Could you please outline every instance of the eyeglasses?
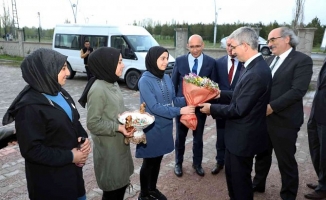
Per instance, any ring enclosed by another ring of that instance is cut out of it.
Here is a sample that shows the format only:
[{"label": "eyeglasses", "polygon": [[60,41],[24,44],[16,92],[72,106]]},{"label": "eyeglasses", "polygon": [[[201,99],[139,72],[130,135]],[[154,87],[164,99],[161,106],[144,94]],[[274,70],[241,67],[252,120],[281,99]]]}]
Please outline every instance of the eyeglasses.
[{"label": "eyeglasses", "polygon": [[235,46],[230,45],[231,50],[235,50],[236,48],[237,47],[241,45],[243,45],[243,43],[240,44]]},{"label": "eyeglasses", "polygon": [[198,49],[202,47],[202,45],[196,45],[192,46],[189,46],[190,49]]},{"label": "eyeglasses", "polygon": [[278,36],[280,37],[273,37],[267,40],[266,44],[267,42],[267,44],[271,42],[273,43],[276,39],[282,38],[282,36]]}]

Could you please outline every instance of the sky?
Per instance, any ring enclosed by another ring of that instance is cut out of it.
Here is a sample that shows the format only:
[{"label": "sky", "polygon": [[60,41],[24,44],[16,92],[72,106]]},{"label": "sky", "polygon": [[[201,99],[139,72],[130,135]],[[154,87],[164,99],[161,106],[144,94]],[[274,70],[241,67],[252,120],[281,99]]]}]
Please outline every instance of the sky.
[{"label": "sky", "polygon": [[[45,29],[54,28],[56,24],[62,24],[68,19],[71,23],[75,22],[72,7],[73,4],[77,5],[76,19],[77,23],[86,24],[110,24],[115,25],[132,24],[133,22],[146,21],[150,19],[154,22],[160,22],[161,24],[177,22],[180,23],[186,22],[190,24],[201,23],[206,24],[215,22],[215,4],[217,13],[217,24],[242,22],[249,23],[256,23],[261,22],[265,24],[276,21],[280,24],[286,23],[290,24],[294,16],[295,4],[295,0],[230,0],[199,0],[196,4],[189,0],[113,0],[78,0],[78,5],[76,0],[15,0],[18,17],[19,27],[36,27],[40,26]],[[326,16],[325,12],[326,4],[326,0],[305,0],[304,21],[305,25],[317,16],[323,25],[326,25]],[[12,0],[2,0],[6,8],[9,7],[11,15]],[[0,9],[0,15],[3,15],[3,9]]]}]

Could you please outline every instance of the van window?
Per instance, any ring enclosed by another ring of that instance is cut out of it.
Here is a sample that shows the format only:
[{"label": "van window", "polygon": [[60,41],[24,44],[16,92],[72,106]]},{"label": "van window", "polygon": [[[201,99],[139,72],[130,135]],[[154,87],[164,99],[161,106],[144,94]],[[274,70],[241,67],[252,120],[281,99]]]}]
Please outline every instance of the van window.
[{"label": "van window", "polygon": [[87,39],[90,43],[91,47],[94,47],[92,48],[96,49],[100,47],[107,47],[108,41],[107,43],[108,39],[108,36],[100,36],[86,35],[82,35],[81,37],[83,42],[84,41]]},{"label": "van window", "polygon": [[87,39],[90,41],[91,47],[93,47],[95,49],[101,47],[107,46],[108,36],[92,36],[86,35],[88,36],[83,35],[67,34],[56,34],[55,37],[55,48],[68,49],[75,50],[79,50],[83,48],[85,39]]},{"label": "van window", "polygon": [[111,36],[111,47],[113,47],[119,49],[121,53],[123,58],[129,58],[129,47],[127,43],[122,36]]},{"label": "van window", "polygon": [[127,35],[126,37],[125,35],[127,42],[128,40],[130,44],[133,51],[136,52],[146,52],[153,46],[157,46],[159,45],[155,39],[152,36],[148,35]]},{"label": "van window", "polygon": [[56,48],[69,49],[76,49],[74,50],[80,49],[80,37],[79,35],[67,34],[56,34],[55,37],[55,46]]}]

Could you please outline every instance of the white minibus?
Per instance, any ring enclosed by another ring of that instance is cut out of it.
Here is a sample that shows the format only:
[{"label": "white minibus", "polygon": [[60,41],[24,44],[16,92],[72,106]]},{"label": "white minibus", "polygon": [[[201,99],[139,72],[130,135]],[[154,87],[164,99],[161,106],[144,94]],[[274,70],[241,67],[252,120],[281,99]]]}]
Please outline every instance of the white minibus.
[{"label": "white minibus", "polygon": [[[64,24],[55,26],[52,47],[52,49],[57,51],[67,56],[68,67],[71,73],[69,78],[72,79],[76,72],[86,72],[83,60],[80,56],[80,50],[83,48],[85,39],[89,41],[91,46],[95,50],[100,47],[114,47],[120,49],[125,67],[120,78],[125,81],[129,89],[137,89],[138,80],[142,73],[146,70],[145,63],[145,57],[150,47],[159,45],[157,42],[145,28],[137,26],[120,26],[80,24]],[[172,73],[175,60],[170,54],[169,59],[169,63],[165,73]]]}]

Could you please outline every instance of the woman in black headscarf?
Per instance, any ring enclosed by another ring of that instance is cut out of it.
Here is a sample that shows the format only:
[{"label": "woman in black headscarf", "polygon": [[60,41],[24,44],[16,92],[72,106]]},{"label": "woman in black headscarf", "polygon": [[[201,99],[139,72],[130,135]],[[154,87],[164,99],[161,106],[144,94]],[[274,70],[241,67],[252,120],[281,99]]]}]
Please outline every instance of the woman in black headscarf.
[{"label": "woman in black headscarf", "polygon": [[134,131],[127,132],[124,125],[120,124],[118,120],[118,115],[122,113],[126,110],[124,104],[123,97],[117,82],[122,73],[124,65],[122,61],[122,57],[118,49],[106,47],[102,47],[90,54],[88,62],[91,67],[89,69],[94,76],[89,81],[79,101],[84,108],[87,103],[87,127],[90,131],[93,141],[93,155],[95,175],[99,188],[103,190],[102,200],[123,200],[126,188],[129,184],[129,179],[133,172],[134,168],[133,162],[130,150],[130,146],[124,143],[124,137],[131,137]]},{"label": "woman in black headscarf", "polygon": [[174,87],[171,79],[165,72],[168,62],[169,53],[165,48],[158,46],[154,46],[149,49],[145,59],[146,70],[142,75],[139,81],[138,86],[140,93],[140,102],[146,102],[146,112],[147,112],[155,116],[155,122],[145,129],[147,143],[145,144],[141,143],[137,145],[136,152],[136,158],[143,158],[143,163],[140,172],[141,191],[138,200],[144,200],[155,199],[164,200],[167,198],[156,188],[160,167],[161,161],[164,155],[173,151],[174,150],[173,131],[173,118],[182,114],[190,114],[194,113],[195,106],[187,106],[184,97],[176,97]]},{"label": "woman in black headscarf", "polygon": [[88,139],[83,144],[80,151],[76,148],[82,137],[87,138],[87,133],[82,126],[79,120],[79,114],[72,98],[61,86],[65,84],[66,78],[69,74],[66,61],[67,57],[53,50],[41,48],[35,51],[23,60],[21,67],[23,79],[29,84],[23,89],[10,106],[3,119],[3,125],[8,124],[14,120],[18,142],[22,156],[25,158],[25,165],[27,184],[30,199],[42,199],[53,200],[64,199],[68,200],[77,199],[81,200],[86,199],[82,168],[75,165],[85,163],[91,148]]}]

